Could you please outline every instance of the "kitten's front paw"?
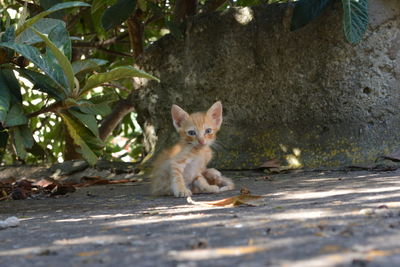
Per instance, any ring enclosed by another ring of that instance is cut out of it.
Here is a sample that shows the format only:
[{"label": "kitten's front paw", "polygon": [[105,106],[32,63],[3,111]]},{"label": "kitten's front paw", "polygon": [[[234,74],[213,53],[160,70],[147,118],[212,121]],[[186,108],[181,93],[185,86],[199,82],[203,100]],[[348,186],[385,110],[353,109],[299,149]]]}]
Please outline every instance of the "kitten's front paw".
[{"label": "kitten's front paw", "polygon": [[190,190],[186,188],[182,188],[182,189],[174,191],[174,196],[177,197],[187,197],[192,196],[192,194],[191,190]]}]

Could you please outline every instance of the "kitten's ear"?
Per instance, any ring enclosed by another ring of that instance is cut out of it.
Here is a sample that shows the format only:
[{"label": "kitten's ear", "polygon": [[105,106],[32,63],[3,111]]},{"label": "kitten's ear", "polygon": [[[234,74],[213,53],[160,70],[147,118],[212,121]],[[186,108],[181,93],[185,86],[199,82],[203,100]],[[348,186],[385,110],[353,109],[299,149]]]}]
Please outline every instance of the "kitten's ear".
[{"label": "kitten's ear", "polygon": [[178,131],[179,127],[180,129],[184,120],[185,121],[189,116],[189,114],[183,110],[183,109],[176,105],[172,105],[171,112],[172,117],[174,126]]},{"label": "kitten's ear", "polygon": [[222,123],[222,105],[220,101],[214,103],[207,112],[207,115],[213,120],[217,127],[219,129]]}]

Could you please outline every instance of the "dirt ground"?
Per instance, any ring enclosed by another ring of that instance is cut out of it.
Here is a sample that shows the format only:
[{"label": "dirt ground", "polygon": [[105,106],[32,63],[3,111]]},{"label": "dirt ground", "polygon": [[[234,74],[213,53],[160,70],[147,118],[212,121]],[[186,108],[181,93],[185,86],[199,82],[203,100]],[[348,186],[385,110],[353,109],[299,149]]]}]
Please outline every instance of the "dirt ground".
[{"label": "dirt ground", "polygon": [[266,178],[264,173],[250,172],[229,172],[224,174],[233,177],[237,185],[237,190],[217,194],[195,195],[194,200],[216,200],[240,194],[239,189],[245,186],[255,195],[265,196],[265,205],[256,207],[208,207],[188,204],[184,198],[164,197],[153,198],[148,193],[148,181],[116,185],[103,185],[80,188],[73,193],[53,198],[33,199],[0,202],[0,221],[14,215],[20,219],[20,226],[0,230],[0,266],[203,266],[400,266],[400,171],[380,172],[359,171],[355,172],[333,171],[278,174]]}]

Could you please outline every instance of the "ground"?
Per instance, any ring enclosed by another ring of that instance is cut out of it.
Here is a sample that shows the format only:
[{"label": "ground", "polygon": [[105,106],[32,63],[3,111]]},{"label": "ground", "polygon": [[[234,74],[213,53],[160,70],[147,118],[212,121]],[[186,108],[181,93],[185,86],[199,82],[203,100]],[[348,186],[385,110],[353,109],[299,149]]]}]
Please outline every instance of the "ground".
[{"label": "ground", "polygon": [[0,221],[14,215],[20,219],[20,226],[0,230],[0,266],[247,266],[395,266],[400,264],[400,171],[379,172],[359,171],[353,172],[337,171],[302,172],[266,176],[261,172],[226,172],[227,176],[234,177],[238,189],[220,194],[196,195],[193,200],[216,200],[240,194],[239,189],[246,186],[253,195],[265,196],[265,205],[254,207],[208,207],[188,204],[185,198],[163,197],[154,198],[148,194],[148,181],[115,185],[103,185],[79,188],[76,192],[61,196],[36,200],[32,199],[0,202]]}]

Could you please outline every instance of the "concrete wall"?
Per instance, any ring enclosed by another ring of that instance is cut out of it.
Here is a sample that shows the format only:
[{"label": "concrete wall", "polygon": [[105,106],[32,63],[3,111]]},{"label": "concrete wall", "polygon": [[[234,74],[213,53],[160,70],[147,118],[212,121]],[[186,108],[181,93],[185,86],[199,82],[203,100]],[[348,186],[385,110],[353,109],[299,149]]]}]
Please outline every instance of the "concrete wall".
[{"label": "concrete wall", "polygon": [[270,158],[286,159],[293,164],[299,163],[306,167],[329,167],[370,162],[380,155],[398,149],[400,145],[400,63],[400,6],[397,0],[370,0],[370,26],[362,42],[356,46],[347,43],[342,32],[342,9],[340,3],[331,5],[318,20],[295,32],[288,31],[283,22],[286,6],[278,4],[228,10],[222,13],[215,13],[196,17],[190,24],[185,39],[178,39],[167,35],[149,48],[139,62],[140,67],[161,78],[161,83],[144,83],[135,102],[140,121],[146,131],[146,137],[149,147],[157,141],[157,150],[172,144],[175,136],[170,117],[170,107],[174,102],[190,112],[207,109],[215,100],[221,100],[224,106],[224,120],[214,161],[215,166],[228,169],[254,168]]}]

